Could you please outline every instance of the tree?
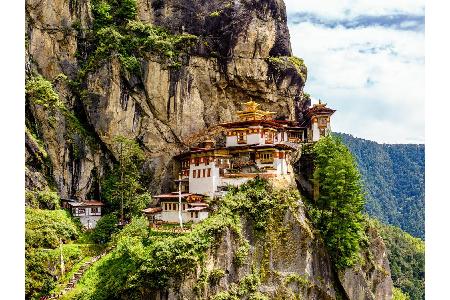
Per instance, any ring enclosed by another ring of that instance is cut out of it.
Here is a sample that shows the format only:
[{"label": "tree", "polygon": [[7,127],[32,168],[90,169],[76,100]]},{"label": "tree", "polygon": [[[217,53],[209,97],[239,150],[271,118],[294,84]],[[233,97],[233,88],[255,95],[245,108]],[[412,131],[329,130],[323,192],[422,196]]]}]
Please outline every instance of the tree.
[{"label": "tree", "polygon": [[109,214],[101,217],[98,221],[92,235],[92,240],[97,243],[103,244],[109,242],[112,234],[117,232],[118,231],[117,224],[117,217],[113,214]]},{"label": "tree", "polygon": [[320,139],[313,147],[315,170],[313,176],[315,184],[318,186],[319,194],[311,204],[310,214],[316,227],[319,229],[323,236],[326,245],[335,263],[338,268],[343,268],[351,266],[357,261],[360,248],[360,243],[363,237],[362,224],[362,212],[364,205],[364,196],[362,190],[362,185],[359,172],[352,155],[345,145],[339,139],[329,136]]},{"label": "tree", "polygon": [[119,136],[114,139],[113,150],[118,156],[118,162],[110,173],[103,182],[102,187],[103,195],[106,200],[111,206],[113,210],[120,210],[121,223],[126,216],[128,218],[139,213],[144,208],[149,204],[148,196],[140,195],[146,192],[140,184],[140,170],[144,157],[143,151],[135,141]]}]

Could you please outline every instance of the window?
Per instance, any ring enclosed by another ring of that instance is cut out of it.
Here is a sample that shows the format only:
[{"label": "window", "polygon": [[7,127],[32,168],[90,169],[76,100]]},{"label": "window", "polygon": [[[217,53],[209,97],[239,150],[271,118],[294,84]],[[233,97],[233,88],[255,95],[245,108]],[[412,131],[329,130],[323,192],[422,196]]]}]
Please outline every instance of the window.
[{"label": "window", "polygon": [[324,118],[319,118],[319,126],[326,126],[327,124],[327,119],[323,117]]},{"label": "window", "polygon": [[92,209],[91,207],[91,213],[95,214],[98,213],[98,208],[97,207],[93,207]]},{"label": "window", "polygon": [[166,210],[168,210],[168,206],[166,202],[164,205],[164,210],[168,211]]},{"label": "window", "polygon": [[178,204],[173,204],[174,210],[178,210]]},{"label": "window", "polygon": [[182,204],[182,210],[183,210],[187,209],[185,208],[185,204]]},{"label": "window", "polygon": [[193,170],[193,178],[196,178],[196,170]]},{"label": "window", "polygon": [[241,144],[244,143],[246,143],[246,136],[245,132],[238,132],[237,135],[237,142]]},{"label": "window", "polygon": [[326,129],[322,128],[320,130],[320,136],[325,136],[325,130]]},{"label": "window", "polygon": [[271,162],[273,159],[273,154],[271,153],[262,153],[261,156],[261,160],[263,163],[266,162]]},{"label": "window", "polygon": [[199,166],[199,160],[197,157],[195,160],[195,166]]},{"label": "window", "polygon": [[211,177],[211,168],[208,168],[207,171],[207,176],[210,177]]},{"label": "window", "polygon": [[85,208],[78,208],[78,214],[85,214]]},{"label": "window", "polygon": [[191,212],[190,215],[191,218],[193,218],[193,212]]},{"label": "window", "polygon": [[204,168],[203,171],[203,177],[205,177],[206,170]]},{"label": "window", "polygon": [[198,211],[196,211],[195,214],[195,218],[198,218]]}]

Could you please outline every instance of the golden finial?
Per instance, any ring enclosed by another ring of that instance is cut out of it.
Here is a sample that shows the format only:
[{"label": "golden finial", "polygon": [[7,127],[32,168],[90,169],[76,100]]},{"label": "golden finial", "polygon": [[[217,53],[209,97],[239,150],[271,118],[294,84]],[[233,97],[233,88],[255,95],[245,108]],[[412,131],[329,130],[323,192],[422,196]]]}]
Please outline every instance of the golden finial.
[{"label": "golden finial", "polygon": [[248,112],[255,112],[258,108],[259,104],[253,101],[249,101],[249,102],[244,103],[245,108],[244,110]]}]

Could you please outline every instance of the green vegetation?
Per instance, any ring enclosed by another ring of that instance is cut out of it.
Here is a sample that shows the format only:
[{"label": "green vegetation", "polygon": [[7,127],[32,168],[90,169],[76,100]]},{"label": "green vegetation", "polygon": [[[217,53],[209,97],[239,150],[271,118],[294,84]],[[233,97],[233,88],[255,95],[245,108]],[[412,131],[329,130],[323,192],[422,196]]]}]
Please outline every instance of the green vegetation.
[{"label": "green vegetation", "polygon": [[410,300],[410,298],[406,295],[399,289],[394,287],[393,292],[393,296],[392,300]]},{"label": "green vegetation", "polygon": [[61,239],[63,243],[76,239],[80,233],[76,223],[71,218],[68,212],[61,210],[46,210],[26,208],[25,221],[25,240],[26,248],[54,248],[58,247]]},{"label": "green vegetation", "polygon": [[277,57],[269,57],[268,60],[269,64],[273,67],[279,72],[290,69],[294,69],[298,73],[301,78],[303,82],[306,82],[307,76],[307,69],[305,64],[304,63],[303,59],[293,56],[281,56]]},{"label": "green vegetation", "polygon": [[258,288],[261,284],[260,277],[253,271],[253,272],[240,280],[237,284],[232,284],[228,291],[220,292],[210,298],[213,300],[238,300],[244,296],[249,297],[246,299],[257,300],[268,300],[269,298],[258,291]]},{"label": "green vegetation", "polygon": [[425,228],[424,224],[425,216],[425,146],[413,144],[379,144],[375,142],[357,138],[347,134],[335,134],[341,137],[356,159],[365,184],[367,195],[366,210],[369,214],[385,223],[397,226],[416,237],[425,239]]},{"label": "green vegetation", "polygon": [[217,17],[221,15],[222,11],[218,10],[211,12],[209,16],[212,17]]},{"label": "green vegetation", "polygon": [[[391,271],[391,275],[394,285],[398,290],[393,292],[398,294],[398,299],[425,300],[425,245],[423,241],[418,238],[416,238],[394,226],[383,224],[373,218],[367,221],[378,230],[386,245]],[[401,298],[400,291],[404,293],[409,298]]]},{"label": "green vegetation", "polygon": [[[81,225],[78,220],[72,219],[67,211],[63,210],[46,210],[30,208],[26,208],[25,213],[25,290],[27,299],[38,299],[42,296],[55,292],[59,292],[70,279],[75,271],[86,261],[100,252],[102,248],[96,245],[91,244],[89,236],[81,231]],[[61,264],[61,252],[63,259],[64,265],[63,267],[64,273],[62,273]]]},{"label": "green vegetation", "polygon": [[363,240],[362,211],[364,203],[364,198],[360,179],[360,175],[355,162],[350,152],[340,140],[332,136],[328,136],[320,139],[313,147],[315,170],[313,175],[315,183],[318,187],[319,191],[319,196],[308,204],[308,212],[312,221],[315,226],[322,234],[324,241],[335,264],[338,269],[353,266],[359,259],[360,244]]},{"label": "green vegetation", "polygon": [[100,244],[104,244],[110,241],[111,239],[112,234],[116,233],[118,230],[118,217],[113,214],[108,214],[103,216],[98,220],[98,221],[94,230],[91,237],[94,242]]},{"label": "green vegetation", "polygon": [[[170,279],[177,281],[194,271],[198,265],[202,266],[208,249],[216,247],[221,240],[224,232],[230,230],[237,244],[240,258],[240,265],[245,263],[244,255],[248,254],[249,245],[242,232],[241,216],[245,216],[253,226],[256,235],[264,240],[271,223],[285,213],[288,208],[295,207],[295,202],[300,198],[297,190],[274,190],[265,180],[255,179],[237,188],[232,188],[218,205],[217,211],[201,223],[194,225],[191,232],[182,234],[168,234],[162,235],[148,229],[145,220],[136,218],[119,233],[114,235],[112,239],[117,245],[114,251],[95,264],[85,275],[72,293],[66,297],[73,299],[106,299],[126,295],[130,298],[141,297],[150,290],[167,287]],[[236,287],[221,295],[216,295],[217,299],[229,299],[220,297],[232,296],[238,294],[252,295],[251,299],[266,299],[263,295],[257,292],[257,287],[262,279],[262,273],[255,269],[251,275],[242,279]],[[196,291],[200,293],[205,284],[215,285],[224,275],[223,270],[215,269],[210,272],[203,271],[197,285]]]},{"label": "green vegetation", "polygon": [[33,77],[26,81],[25,90],[26,95],[29,100],[34,104],[41,105],[45,108],[53,109],[62,107],[62,103],[59,99],[58,94],[54,90],[51,82],[46,79],[40,75]]},{"label": "green vegetation", "polygon": [[180,65],[179,55],[197,41],[197,37],[189,34],[173,35],[163,28],[143,23],[135,19],[137,11],[135,0],[118,1],[116,0],[96,0],[92,2],[92,10],[94,17],[94,26],[92,42],[95,49],[89,57],[80,74],[81,81],[87,73],[93,70],[106,58],[110,58],[112,54],[117,54],[123,68],[128,71],[137,73],[140,67],[139,58],[144,56],[146,52],[153,53],[159,55],[167,60],[169,65],[175,67]]},{"label": "green vegetation", "polygon": [[[49,81],[40,75],[32,76],[26,81],[26,98],[32,103],[43,107],[54,113],[58,111],[63,115],[66,121],[66,125],[70,134],[79,134],[86,138],[90,145],[95,145],[93,136],[78,119],[73,112],[68,109],[62,101],[60,101],[59,96],[54,89],[52,82]],[[59,74],[54,78],[53,82],[63,81],[67,80],[67,76],[63,74]],[[54,127],[56,126],[56,119],[55,115],[49,115],[48,120],[49,124]],[[73,137],[67,135],[68,142],[72,142]],[[33,138],[36,138],[32,133]]]},{"label": "green vegetation", "polygon": [[151,196],[143,187],[141,180],[141,174],[140,170],[144,157],[143,151],[135,141],[122,137],[116,137],[113,144],[114,152],[118,154],[118,162],[102,183],[103,196],[110,207],[114,211],[120,212],[122,207],[123,201],[124,218],[129,219],[134,215],[140,215],[142,210],[150,204],[151,200]]},{"label": "green vegetation", "polygon": [[[25,286],[27,298],[37,298],[53,289],[61,275],[60,262],[60,241],[66,243],[77,238],[80,232],[77,226],[66,212],[61,210],[45,210],[26,208],[25,213],[25,251],[26,279]],[[79,248],[71,245],[63,245],[62,250],[66,269],[70,269],[73,264],[81,257],[81,252]]]},{"label": "green vegetation", "polygon": [[25,194],[26,203],[28,203],[30,207],[34,208],[49,209],[51,210],[58,209],[60,205],[59,206],[60,199],[57,193],[48,189],[41,191],[26,191]]}]

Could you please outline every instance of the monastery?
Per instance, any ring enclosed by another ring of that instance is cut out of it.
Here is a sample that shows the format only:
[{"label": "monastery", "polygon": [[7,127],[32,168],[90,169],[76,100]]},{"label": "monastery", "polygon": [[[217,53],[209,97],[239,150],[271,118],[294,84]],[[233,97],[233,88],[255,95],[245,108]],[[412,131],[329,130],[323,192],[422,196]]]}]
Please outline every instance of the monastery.
[{"label": "monastery", "polygon": [[305,110],[303,124],[293,121],[276,119],[274,112],[260,110],[256,102],[251,101],[244,104],[244,110],[236,113],[237,121],[219,124],[223,129],[226,138],[224,146],[216,146],[216,141],[210,139],[203,142],[201,147],[192,148],[174,158],[180,163],[180,177],[177,181],[179,191],[171,193],[154,196],[157,205],[144,210],[151,224],[159,222],[198,222],[208,217],[208,205],[204,199],[224,196],[229,185],[238,186],[255,177],[265,178],[280,182],[293,182],[293,172],[290,160],[292,153],[300,149],[302,143],[310,143],[318,141],[320,137],[328,135],[331,131],[330,124],[330,117],[335,111],[320,102]]}]

